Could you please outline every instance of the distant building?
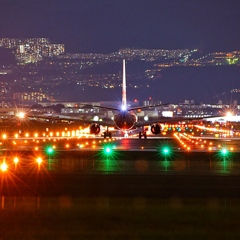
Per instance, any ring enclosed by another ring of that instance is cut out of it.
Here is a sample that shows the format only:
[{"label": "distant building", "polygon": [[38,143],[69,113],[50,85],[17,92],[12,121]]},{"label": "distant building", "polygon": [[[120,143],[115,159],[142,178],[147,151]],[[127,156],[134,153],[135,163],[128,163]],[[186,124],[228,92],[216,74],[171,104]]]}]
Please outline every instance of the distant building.
[{"label": "distant building", "polygon": [[14,101],[23,102],[36,103],[44,101],[52,101],[54,100],[52,96],[47,96],[47,95],[40,92],[20,92],[18,93],[13,93],[13,99]]},{"label": "distant building", "polygon": [[187,59],[192,53],[197,51],[196,49],[192,50],[186,49],[176,49],[172,50],[160,49],[133,49],[127,48],[125,49],[120,49],[118,53],[119,53],[119,55],[125,58],[132,58],[136,59],[138,58],[142,60],[153,61],[154,61],[159,58],[172,59],[186,58]]},{"label": "distant building", "polygon": [[44,57],[52,57],[57,56],[61,54],[64,54],[65,50],[65,48],[64,44],[51,44],[47,38],[15,38],[0,38],[0,47],[12,49],[16,59],[18,62],[23,64],[28,63],[41,61]]}]

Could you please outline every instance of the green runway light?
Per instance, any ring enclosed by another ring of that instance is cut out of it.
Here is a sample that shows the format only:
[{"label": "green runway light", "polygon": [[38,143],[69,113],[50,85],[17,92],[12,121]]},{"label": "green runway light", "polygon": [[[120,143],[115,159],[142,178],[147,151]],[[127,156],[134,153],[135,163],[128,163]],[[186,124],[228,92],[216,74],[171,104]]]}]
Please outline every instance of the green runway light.
[{"label": "green runway light", "polygon": [[165,144],[167,145],[164,145],[159,148],[159,152],[160,156],[164,158],[165,160],[171,158],[173,154],[173,151],[172,146],[168,145],[170,144]]},{"label": "green runway light", "polygon": [[165,171],[168,171],[171,166],[172,162],[171,164],[171,161],[169,161],[166,159],[163,161],[161,161],[161,164]]},{"label": "green runway light", "polygon": [[228,154],[228,150],[225,148],[224,147],[221,151],[221,154],[225,156]]},{"label": "green runway light", "polygon": [[50,155],[54,153],[54,149],[50,146],[49,145],[46,149],[46,153]]},{"label": "green runway light", "polygon": [[170,148],[168,147],[164,147],[162,151],[164,155],[166,155],[170,154]]},{"label": "green runway light", "polygon": [[113,157],[116,155],[116,152],[114,151],[115,147],[116,146],[111,143],[107,143],[109,144],[105,144],[104,143],[103,148],[102,154],[106,156]]},{"label": "green runway light", "polygon": [[102,150],[97,154],[99,157],[99,161],[101,161],[103,169],[103,170],[107,172],[112,170],[112,169],[116,167],[116,159],[118,159],[118,155],[119,155],[118,151],[116,150],[116,146],[111,141],[110,143],[106,143],[102,144]]},{"label": "green runway light", "polygon": [[110,154],[112,153],[112,148],[108,146],[104,148],[104,152],[109,155]]},{"label": "green runway light", "polygon": [[162,151],[166,154],[170,153],[169,152],[169,149],[166,148]]}]

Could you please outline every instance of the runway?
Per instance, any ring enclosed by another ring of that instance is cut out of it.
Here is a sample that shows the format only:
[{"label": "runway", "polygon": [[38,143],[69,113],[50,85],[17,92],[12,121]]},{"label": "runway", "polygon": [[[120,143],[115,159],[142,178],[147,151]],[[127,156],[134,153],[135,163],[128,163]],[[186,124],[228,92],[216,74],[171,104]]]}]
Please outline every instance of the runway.
[{"label": "runway", "polygon": [[[0,173],[1,186],[0,191],[0,221],[3,239],[153,239],[227,239],[239,239],[240,230],[239,220],[240,214],[240,156],[237,139],[225,140],[210,140],[204,144],[208,146],[204,149],[190,139],[191,151],[175,138],[156,138],[143,140],[130,139],[119,139],[105,142],[101,139],[67,139],[68,148],[64,139],[57,142],[50,141],[39,143],[22,140],[18,143],[19,148],[9,142],[2,145],[1,157],[8,165],[8,170]],[[53,152],[49,153],[45,149],[50,143],[56,146]],[[19,162],[12,162],[17,154]],[[223,146],[227,151],[222,155],[221,150]],[[39,156],[43,157],[41,162],[36,162]],[[105,151],[106,147],[110,147],[109,151]],[[169,146],[169,152],[164,148]]]},{"label": "runway", "polygon": [[240,197],[240,186],[239,184],[240,176],[186,175],[101,175],[90,175],[68,174],[61,175],[47,174],[48,175],[40,174],[37,176],[23,176],[17,175],[10,180],[5,178],[5,183],[1,188],[2,195],[6,197],[21,197],[25,196],[40,197],[56,197],[61,196],[82,197],[86,198],[91,197],[97,198],[101,197],[110,198],[146,198],[167,199],[172,198],[189,199],[204,199],[215,198],[219,199],[238,198]]},{"label": "runway", "polygon": [[[235,151],[223,155],[220,150],[210,151],[197,150],[187,151],[181,148],[174,138],[157,138],[146,140],[132,139],[119,139],[114,141],[101,143],[93,148],[91,146],[91,140],[96,143],[96,139],[88,139],[88,145],[84,148],[75,147],[68,149],[62,149],[63,142],[60,143],[53,153],[42,153],[42,162],[37,164],[36,160],[40,153],[27,149],[19,151],[9,149],[2,152],[1,157],[8,164],[8,171],[0,174],[2,184],[0,191],[1,195],[8,196],[32,195],[35,196],[57,196],[62,194],[85,197],[99,197],[103,196],[108,197],[131,197],[185,197],[238,197],[240,193],[240,160],[240,153]],[[224,142],[224,147],[228,148],[234,144],[235,148],[239,141],[235,139],[230,141]],[[19,162],[15,163],[11,162],[13,158],[17,153],[19,157]],[[68,144],[76,147],[75,140],[71,140]],[[105,152],[106,146],[111,147],[110,152]],[[164,152],[166,147],[170,148],[168,153]],[[219,144],[219,140],[210,146]]]}]

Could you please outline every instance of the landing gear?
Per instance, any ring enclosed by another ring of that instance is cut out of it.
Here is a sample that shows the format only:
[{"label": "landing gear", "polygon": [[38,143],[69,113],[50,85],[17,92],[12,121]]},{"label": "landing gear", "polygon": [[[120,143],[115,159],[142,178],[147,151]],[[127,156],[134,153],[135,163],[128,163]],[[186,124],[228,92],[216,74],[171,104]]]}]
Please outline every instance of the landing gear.
[{"label": "landing gear", "polygon": [[140,140],[143,136],[145,140],[146,138],[147,140],[147,135],[145,131],[143,132],[139,132],[139,138]]},{"label": "landing gear", "polygon": [[104,132],[104,138],[108,138],[106,137],[112,138],[112,133],[107,130],[108,131]]},{"label": "landing gear", "polygon": [[124,138],[128,138],[128,132],[126,130],[124,133]]}]

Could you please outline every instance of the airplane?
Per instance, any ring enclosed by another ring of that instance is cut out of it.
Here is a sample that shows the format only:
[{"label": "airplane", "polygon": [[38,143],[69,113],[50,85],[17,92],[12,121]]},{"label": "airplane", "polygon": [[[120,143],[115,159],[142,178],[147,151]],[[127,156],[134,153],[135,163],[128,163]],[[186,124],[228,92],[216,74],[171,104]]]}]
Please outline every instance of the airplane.
[{"label": "airplane", "polygon": [[105,106],[89,105],[83,105],[88,106],[92,108],[100,108],[108,110],[112,110],[114,112],[113,116],[113,120],[107,121],[103,121],[83,120],[76,118],[72,118],[68,116],[66,117],[52,116],[48,117],[40,116],[29,116],[39,118],[48,119],[52,121],[64,120],[73,121],[77,121],[85,124],[89,124],[90,134],[98,135],[101,130],[101,126],[106,126],[107,130],[104,133],[104,138],[112,138],[112,133],[109,129],[109,127],[114,127],[115,129],[124,133],[124,137],[128,137],[130,132],[136,129],[140,129],[139,134],[139,139],[143,138],[147,139],[147,132],[145,127],[150,125],[151,132],[155,135],[160,134],[162,129],[161,123],[173,122],[177,122],[185,120],[199,120],[204,118],[191,118],[193,119],[178,117],[179,118],[171,117],[161,117],[156,120],[152,121],[138,121],[138,117],[134,111],[141,109],[144,109],[152,107],[163,106],[169,105],[168,103],[164,104],[159,104],[146,106],[134,107],[129,107],[127,103],[126,84],[126,69],[125,65],[126,63],[124,58],[123,61],[123,66],[122,89],[122,100],[120,108],[109,107]]},{"label": "airplane", "polygon": [[[168,105],[170,104],[159,104],[147,106],[135,107],[129,107],[127,103],[126,84],[126,63],[124,58],[123,60],[123,66],[122,89],[122,100],[120,108],[92,105],[84,105],[89,106],[93,108],[100,108],[108,110],[111,110],[115,112],[113,116],[113,121],[107,122],[102,122],[92,121],[90,124],[90,134],[94,134],[96,135],[100,133],[100,125],[107,126],[107,130],[104,133],[104,138],[112,138],[112,132],[108,131],[108,127],[113,127],[118,130],[124,132],[124,137],[128,137],[129,133],[133,130],[141,128],[141,130],[139,133],[139,138],[144,137],[146,140],[147,136],[146,129],[143,127],[150,124],[150,121],[145,121],[139,122],[136,114],[134,111],[136,110],[159,106]],[[161,127],[160,123],[156,123],[155,120],[151,127],[151,131],[154,135],[161,133]],[[167,117],[161,119],[162,121],[168,119]],[[87,123],[87,121],[84,122]]]}]

